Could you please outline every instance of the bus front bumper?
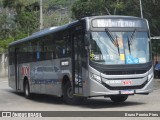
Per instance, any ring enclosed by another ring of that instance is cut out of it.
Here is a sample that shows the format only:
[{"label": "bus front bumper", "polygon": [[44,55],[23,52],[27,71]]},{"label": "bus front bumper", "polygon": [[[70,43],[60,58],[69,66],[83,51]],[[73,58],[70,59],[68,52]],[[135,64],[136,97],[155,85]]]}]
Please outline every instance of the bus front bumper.
[{"label": "bus front bumper", "polygon": [[145,86],[139,89],[137,89],[131,86],[126,86],[126,88],[124,89],[119,89],[121,90],[115,89],[117,90],[112,90],[108,88],[103,84],[96,81],[92,79],[90,79],[90,88],[89,86],[90,90],[88,91],[90,91],[88,95],[88,96],[92,97],[90,96],[104,96],[117,95],[124,94],[128,95],[139,94],[147,94],[153,91],[154,89],[154,81],[153,76],[145,85]]}]

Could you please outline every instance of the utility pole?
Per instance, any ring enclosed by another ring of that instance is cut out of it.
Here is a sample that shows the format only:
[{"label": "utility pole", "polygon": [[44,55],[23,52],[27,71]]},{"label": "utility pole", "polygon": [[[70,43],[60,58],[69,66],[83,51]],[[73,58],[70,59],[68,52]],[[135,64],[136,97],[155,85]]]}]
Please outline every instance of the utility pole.
[{"label": "utility pole", "polygon": [[139,0],[140,4],[140,6],[141,18],[143,18],[143,11],[142,4],[141,0]]},{"label": "utility pole", "polygon": [[42,0],[40,0],[40,30],[44,29],[43,28],[43,15],[42,4]]}]

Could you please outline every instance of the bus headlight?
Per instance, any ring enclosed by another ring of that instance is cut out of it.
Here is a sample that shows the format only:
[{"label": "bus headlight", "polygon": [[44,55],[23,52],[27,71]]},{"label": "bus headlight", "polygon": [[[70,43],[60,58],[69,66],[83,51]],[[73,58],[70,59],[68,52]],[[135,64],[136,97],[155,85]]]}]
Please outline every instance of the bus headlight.
[{"label": "bus headlight", "polygon": [[148,77],[148,81],[150,81],[150,80],[153,76],[153,72],[151,72],[153,71],[149,72]]},{"label": "bus headlight", "polygon": [[101,77],[95,74],[91,73],[90,74],[91,79],[93,79],[100,83],[101,83]]}]

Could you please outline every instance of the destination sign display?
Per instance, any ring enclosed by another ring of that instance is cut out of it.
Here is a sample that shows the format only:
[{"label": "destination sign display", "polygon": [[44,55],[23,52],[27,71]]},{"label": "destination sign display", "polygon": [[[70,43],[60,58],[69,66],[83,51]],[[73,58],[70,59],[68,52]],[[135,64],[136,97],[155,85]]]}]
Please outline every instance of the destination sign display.
[{"label": "destination sign display", "polygon": [[145,21],[136,19],[96,19],[92,20],[92,27],[139,27],[137,28],[142,27],[143,27],[145,23]]}]

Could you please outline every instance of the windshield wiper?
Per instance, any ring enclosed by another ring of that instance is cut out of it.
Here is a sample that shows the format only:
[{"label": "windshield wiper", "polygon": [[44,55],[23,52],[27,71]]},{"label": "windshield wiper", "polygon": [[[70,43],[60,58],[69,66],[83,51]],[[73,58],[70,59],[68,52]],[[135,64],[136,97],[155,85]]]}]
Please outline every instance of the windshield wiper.
[{"label": "windshield wiper", "polygon": [[108,36],[113,44],[117,47],[118,51],[119,56],[120,55],[119,44],[117,39],[117,35],[115,40],[115,38],[114,38],[112,34],[107,27],[106,29],[105,27],[105,31]]},{"label": "windshield wiper", "polygon": [[131,44],[128,36],[128,45],[130,56],[131,54],[130,46]]},{"label": "windshield wiper", "polygon": [[136,32],[136,28],[131,35],[131,37],[129,39],[130,45],[132,45],[134,39],[133,39]]},{"label": "windshield wiper", "polygon": [[118,44],[117,35],[116,37],[116,44],[118,51],[119,56],[120,54],[119,43]]},{"label": "windshield wiper", "polygon": [[133,39],[136,32],[136,28],[131,35],[130,39],[128,36],[128,44],[129,52],[131,55],[131,51],[130,47],[132,44],[134,39]]}]

